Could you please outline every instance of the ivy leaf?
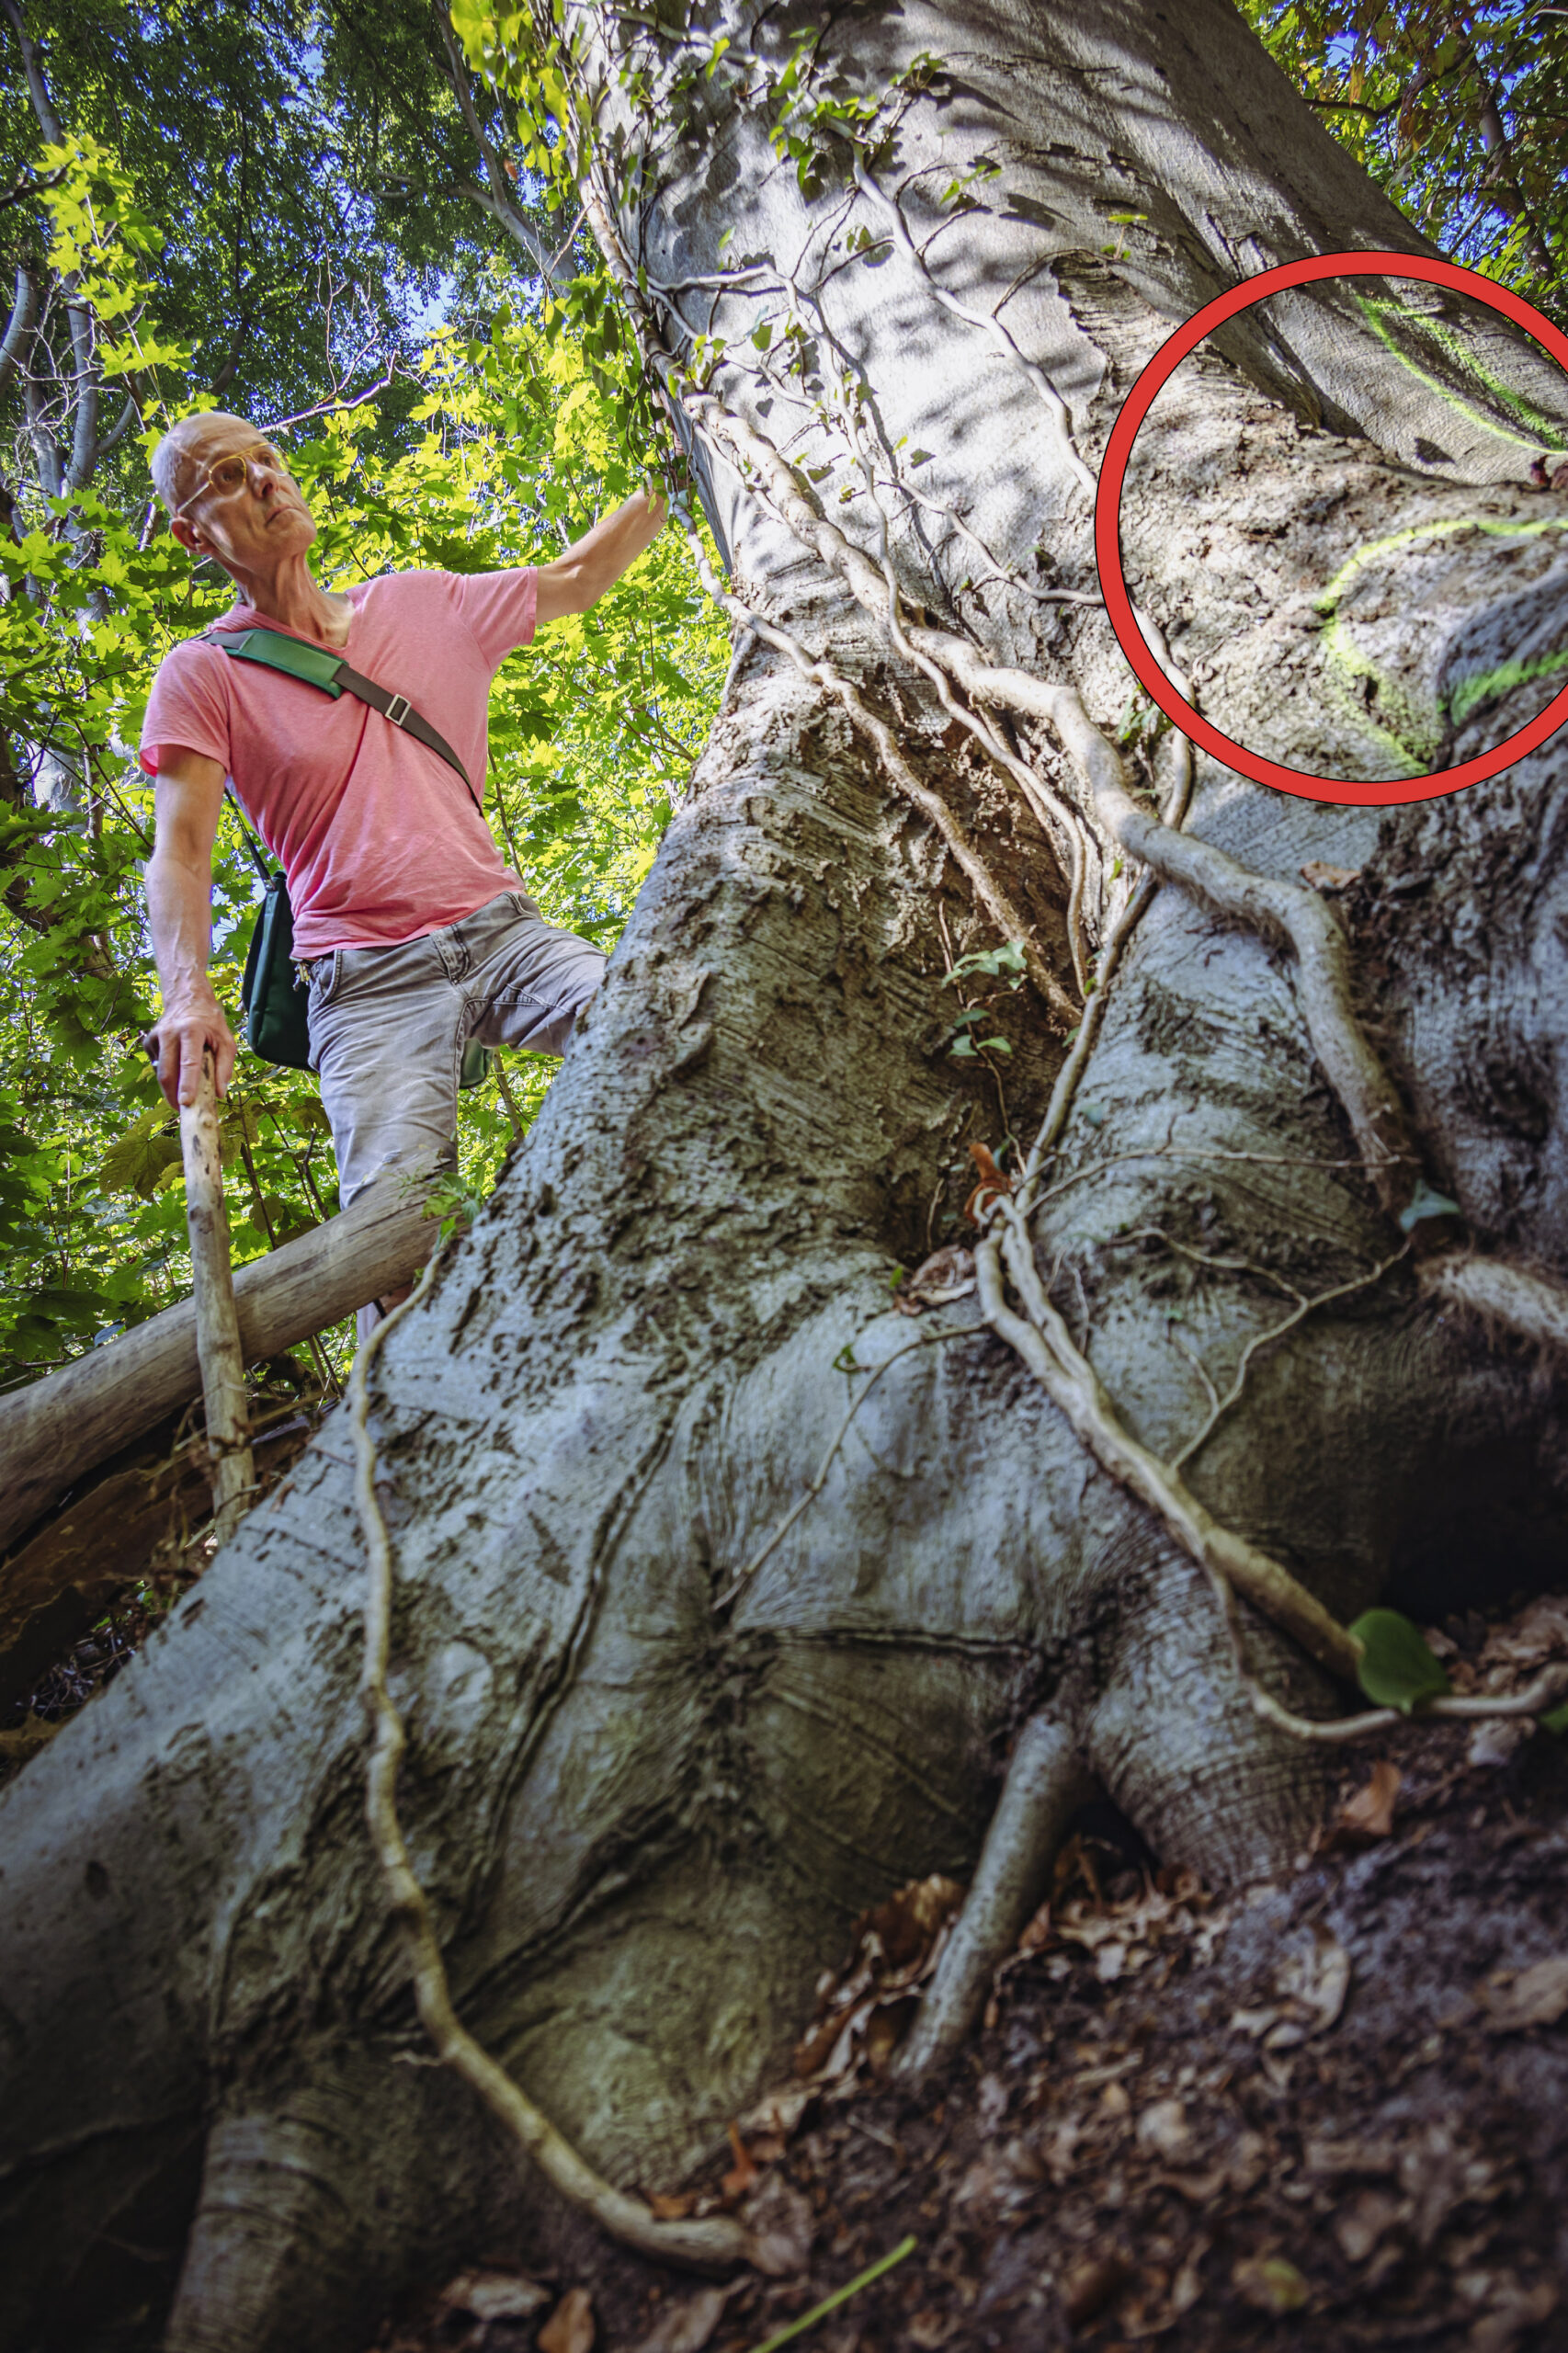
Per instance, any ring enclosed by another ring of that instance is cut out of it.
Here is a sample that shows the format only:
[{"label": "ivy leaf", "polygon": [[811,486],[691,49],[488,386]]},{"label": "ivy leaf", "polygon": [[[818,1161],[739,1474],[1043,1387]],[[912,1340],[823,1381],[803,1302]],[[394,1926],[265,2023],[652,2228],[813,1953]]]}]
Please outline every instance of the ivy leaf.
[{"label": "ivy leaf", "polygon": [[1362,1646],[1358,1671],[1362,1692],[1377,1705],[1392,1707],[1409,1716],[1428,1701],[1450,1691],[1449,1677],[1414,1623],[1399,1612],[1379,1608],[1365,1612],[1349,1629],[1352,1639]]},{"label": "ivy leaf", "polygon": [[[949,985],[977,974],[995,978],[1024,975],[1027,968],[1021,941],[1009,941],[1000,948],[971,952],[957,961],[944,981],[942,985]],[[1012,980],[1010,985],[1017,986],[1017,980]]]},{"label": "ivy leaf", "polygon": [[1407,1234],[1413,1232],[1415,1226],[1426,1219],[1461,1214],[1458,1203],[1432,1188],[1423,1177],[1418,1182],[1411,1199],[1400,1213],[1398,1222],[1402,1231]]},{"label": "ivy leaf", "polygon": [[162,1132],[171,1125],[167,1107],[161,1101],[147,1110],[108,1148],[97,1173],[97,1185],[106,1195],[133,1193],[143,1199],[150,1198],[166,1169],[182,1158],[178,1136]]}]

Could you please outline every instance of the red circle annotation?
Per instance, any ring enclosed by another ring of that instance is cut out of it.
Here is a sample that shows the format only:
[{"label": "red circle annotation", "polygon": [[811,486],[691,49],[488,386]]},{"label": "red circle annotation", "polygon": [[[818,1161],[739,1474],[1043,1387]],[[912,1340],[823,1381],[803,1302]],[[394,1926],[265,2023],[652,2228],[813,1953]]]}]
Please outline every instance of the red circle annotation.
[{"label": "red circle annotation", "polygon": [[1115,420],[1099,476],[1095,518],[1095,553],[1107,610],[1122,652],[1158,708],[1198,745],[1233,771],[1295,796],[1345,804],[1395,805],[1441,797],[1496,775],[1538,748],[1568,720],[1568,684],[1527,724],[1497,746],[1456,767],[1402,780],[1364,782],[1315,775],[1274,762],[1227,737],[1175,691],[1139,629],[1120,560],[1119,513],[1125,477],[1136,437],[1154,400],[1180,364],[1212,330],[1252,305],[1285,289],[1337,277],[1402,278],[1441,286],[1483,301],[1517,324],[1568,370],[1568,335],[1522,298],[1458,264],[1420,256],[1376,250],[1312,256],[1271,268],[1234,286],[1202,307],[1168,338],[1142,371]]}]

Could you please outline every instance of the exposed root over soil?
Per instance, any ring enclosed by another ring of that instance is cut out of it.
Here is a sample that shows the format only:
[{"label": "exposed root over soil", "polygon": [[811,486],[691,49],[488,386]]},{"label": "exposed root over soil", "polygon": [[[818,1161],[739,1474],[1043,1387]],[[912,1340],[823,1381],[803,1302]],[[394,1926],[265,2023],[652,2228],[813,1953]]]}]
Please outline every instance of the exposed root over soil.
[{"label": "exposed root over soil", "polygon": [[[1081,1813],[1048,1899],[994,1981],[983,2029],[943,2072],[906,2089],[892,2074],[915,1989],[940,1961],[930,1929],[959,1892],[941,1881],[907,1891],[862,1922],[855,1955],[801,2048],[801,2078],[742,2120],[709,2180],[668,2205],[771,2201],[812,2243],[793,2277],[707,2288],[608,2247],[562,2276],[530,2281],[501,2249],[381,2337],[377,2353],[511,2353],[540,2343],[551,2353],[751,2353],[914,2235],[915,2249],[800,2336],[824,2353],[894,2353],[946,2347],[1032,2353],[1081,2345],[1116,2353],[1155,2340],[1175,2353],[1324,2353],[1408,2344],[1444,2353],[1546,2353],[1568,2341],[1568,1748],[1541,1731],[1413,1725],[1357,1763],[1335,1822],[1289,1884],[1258,1886],[1217,1902],[1189,1877],[1160,1871],[1108,1808]],[[1437,1637],[1458,1685],[1476,1694],[1568,1650],[1568,1605],[1545,1600],[1490,1631],[1473,1616]]]},{"label": "exposed root over soil", "polygon": [[638,2200],[624,2195],[593,2168],[463,2025],[453,2006],[443,1955],[424,1891],[414,1870],[396,1807],[398,1768],[406,1747],[404,1724],[388,1687],[393,1575],[391,1539],[376,1492],[378,1449],[369,1426],[370,1370],[386,1336],[428,1291],[444,1256],[437,1250],[413,1292],[369,1334],[355,1360],[346,1400],[357,1465],[356,1491],[368,1552],[361,1693],[374,1736],[367,1769],[366,1816],[390,1905],[403,1933],[419,2018],[442,2063],[468,2084],[556,2191],[627,2245],[698,2269],[722,2270],[750,2259],[768,2267],[753,2236],[726,2215],[695,2222],[656,2216]]}]

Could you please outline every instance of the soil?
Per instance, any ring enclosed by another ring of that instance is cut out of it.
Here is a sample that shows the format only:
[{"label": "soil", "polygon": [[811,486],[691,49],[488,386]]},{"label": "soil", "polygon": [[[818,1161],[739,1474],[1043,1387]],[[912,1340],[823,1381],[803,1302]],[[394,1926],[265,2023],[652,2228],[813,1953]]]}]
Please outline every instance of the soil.
[{"label": "soil", "polygon": [[[709,2288],[592,2241],[551,2277],[530,2281],[499,2254],[381,2333],[375,2353],[757,2353],[866,2269],[914,2241],[893,2267],[799,2333],[807,2353],[892,2353],[942,2347],[1041,2353],[1070,2345],[1117,2353],[1156,2340],[1171,2353],[1341,2353],[1358,2346],[1535,2353],[1568,2344],[1568,1745],[1544,1728],[1417,1724],[1347,1755],[1346,1799],[1336,1824],[1290,1880],[1213,1899],[1194,1881],[1160,1873],[1108,1808],[1085,1817],[1059,1866],[1053,1897],[1000,1973],[983,2028],[948,2075],[910,2096],[889,2071],[915,1978],[929,1968],[929,1915],[952,1900],[945,1882],[926,1882],[871,1916],[799,2061],[815,2072],[744,2120],[703,2190],[772,2231],[799,2258],[785,2277]],[[1520,1631],[1451,1622],[1444,1643],[1460,1688]],[[1524,1619],[1560,1627],[1550,1647],[1568,1647],[1568,1608],[1538,1601]]]},{"label": "soil", "polygon": [[[796,2324],[805,2353],[902,2353],[944,2347],[1042,2353],[1071,2346],[1119,2353],[1155,2340],[1170,2353],[1338,2353],[1366,2346],[1477,2353],[1554,2353],[1568,2347],[1568,1741],[1542,1727],[1496,1722],[1413,1725],[1349,1751],[1337,1818],[1287,1882],[1213,1895],[1190,1876],[1162,1871],[1108,1805],[1085,1813],[1059,1861],[1051,1897],[998,1974],[983,2028],[947,2074],[910,2093],[895,2078],[896,2050],[960,1891],[946,1881],[920,1881],[867,1916],[798,2053],[796,2076],[742,2120],[703,2181],[642,2187],[668,2212],[737,2208],[773,2241],[782,2275],[706,2286],[612,2246],[579,2220],[565,2226],[555,2269],[530,2272],[505,2247],[416,2300],[366,2353],[763,2353]],[[1548,1596],[1488,1622],[1475,1615],[1427,1632],[1460,1691],[1514,1688],[1548,1657],[1568,1655],[1568,1601]],[[32,1700],[32,1722],[51,1731],[125,1662],[153,1614],[136,1593],[61,1663]],[[147,2310],[101,2343],[148,2353],[157,2325]]]}]

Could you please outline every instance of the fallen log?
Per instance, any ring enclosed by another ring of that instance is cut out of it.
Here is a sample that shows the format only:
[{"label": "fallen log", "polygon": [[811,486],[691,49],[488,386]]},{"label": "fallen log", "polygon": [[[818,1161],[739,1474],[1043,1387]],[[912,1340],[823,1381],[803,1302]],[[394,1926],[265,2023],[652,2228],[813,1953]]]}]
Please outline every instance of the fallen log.
[{"label": "fallen log", "polygon": [[[29,1531],[0,1568],[0,1718],[25,1698],[109,1605],[142,1579],[171,1539],[207,1520],[211,1509],[211,1467],[205,1445],[199,1438],[167,1454],[152,1446],[143,1459],[125,1461],[126,1449],[95,1480],[89,1480],[37,1529]],[[274,1483],[312,1436],[314,1415],[301,1412],[254,1437],[255,1476],[261,1486]]]},{"label": "fallen log", "polygon": [[[0,1402],[0,1547],[30,1527],[74,1482],[201,1390],[195,1302],[188,1299]],[[430,1255],[439,1229],[425,1213],[423,1195],[403,1172],[389,1172],[342,1213],[234,1273],[234,1289],[244,1361],[249,1364],[298,1343],[409,1279]]]}]

